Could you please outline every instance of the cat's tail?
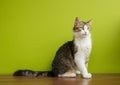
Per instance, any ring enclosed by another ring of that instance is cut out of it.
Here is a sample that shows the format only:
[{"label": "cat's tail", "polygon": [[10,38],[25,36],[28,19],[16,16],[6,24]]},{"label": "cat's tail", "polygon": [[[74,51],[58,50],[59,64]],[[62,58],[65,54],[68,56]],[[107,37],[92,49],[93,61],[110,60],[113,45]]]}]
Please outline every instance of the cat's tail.
[{"label": "cat's tail", "polygon": [[18,71],[14,72],[13,76],[20,76],[33,77],[54,77],[53,72],[51,71],[39,71],[25,70],[16,70]]}]

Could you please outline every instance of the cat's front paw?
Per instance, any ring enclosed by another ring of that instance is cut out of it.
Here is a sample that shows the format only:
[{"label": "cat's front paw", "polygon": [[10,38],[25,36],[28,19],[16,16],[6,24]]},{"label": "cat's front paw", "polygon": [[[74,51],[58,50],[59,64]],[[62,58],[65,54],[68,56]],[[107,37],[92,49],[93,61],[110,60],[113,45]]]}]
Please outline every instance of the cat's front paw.
[{"label": "cat's front paw", "polygon": [[84,73],[83,78],[88,78],[86,79],[92,78],[92,74],[90,73],[86,74],[85,75]]},{"label": "cat's front paw", "polygon": [[76,74],[79,75],[82,73],[78,70],[76,70]]}]

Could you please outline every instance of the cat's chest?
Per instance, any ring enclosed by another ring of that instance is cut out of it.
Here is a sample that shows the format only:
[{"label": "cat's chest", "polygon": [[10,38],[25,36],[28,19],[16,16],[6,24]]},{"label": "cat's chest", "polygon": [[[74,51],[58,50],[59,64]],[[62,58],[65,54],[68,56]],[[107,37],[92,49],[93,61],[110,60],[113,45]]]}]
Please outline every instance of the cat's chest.
[{"label": "cat's chest", "polygon": [[92,45],[91,40],[92,39],[86,39],[84,40],[77,40],[75,41],[75,45],[77,49],[77,53],[82,54],[84,54],[89,55],[91,50]]}]

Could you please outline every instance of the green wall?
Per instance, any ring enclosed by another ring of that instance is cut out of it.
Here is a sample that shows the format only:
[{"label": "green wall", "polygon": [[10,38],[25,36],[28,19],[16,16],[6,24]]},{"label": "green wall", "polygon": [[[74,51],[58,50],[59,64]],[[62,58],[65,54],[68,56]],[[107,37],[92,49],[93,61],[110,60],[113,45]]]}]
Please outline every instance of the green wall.
[{"label": "green wall", "polygon": [[40,70],[42,71],[51,69],[51,63],[54,57],[56,50],[64,43],[69,40],[72,40],[73,36],[72,29],[74,22],[75,17],[77,16],[81,18],[82,20],[86,21],[90,19],[93,19],[92,32],[93,44],[93,48],[89,64],[89,71],[92,73],[120,73],[120,0],[0,0],[0,74],[12,74],[15,70],[20,69],[25,69]]}]

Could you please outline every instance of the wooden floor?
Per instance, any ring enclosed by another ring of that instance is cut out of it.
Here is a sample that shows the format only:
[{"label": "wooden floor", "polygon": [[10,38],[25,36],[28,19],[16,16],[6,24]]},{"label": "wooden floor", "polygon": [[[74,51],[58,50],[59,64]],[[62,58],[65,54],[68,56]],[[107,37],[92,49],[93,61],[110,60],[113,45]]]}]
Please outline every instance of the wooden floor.
[{"label": "wooden floor", "polygon": [[46,77],[42,78],[42,77],[35,78],[19,77],[7,76],[3,75],[5,76],[0,76],[0,85],[120,85],[120,74],[94,74],[92,78],[93,79],[82,79],[81,77],[73,78],[56,78]]}]

